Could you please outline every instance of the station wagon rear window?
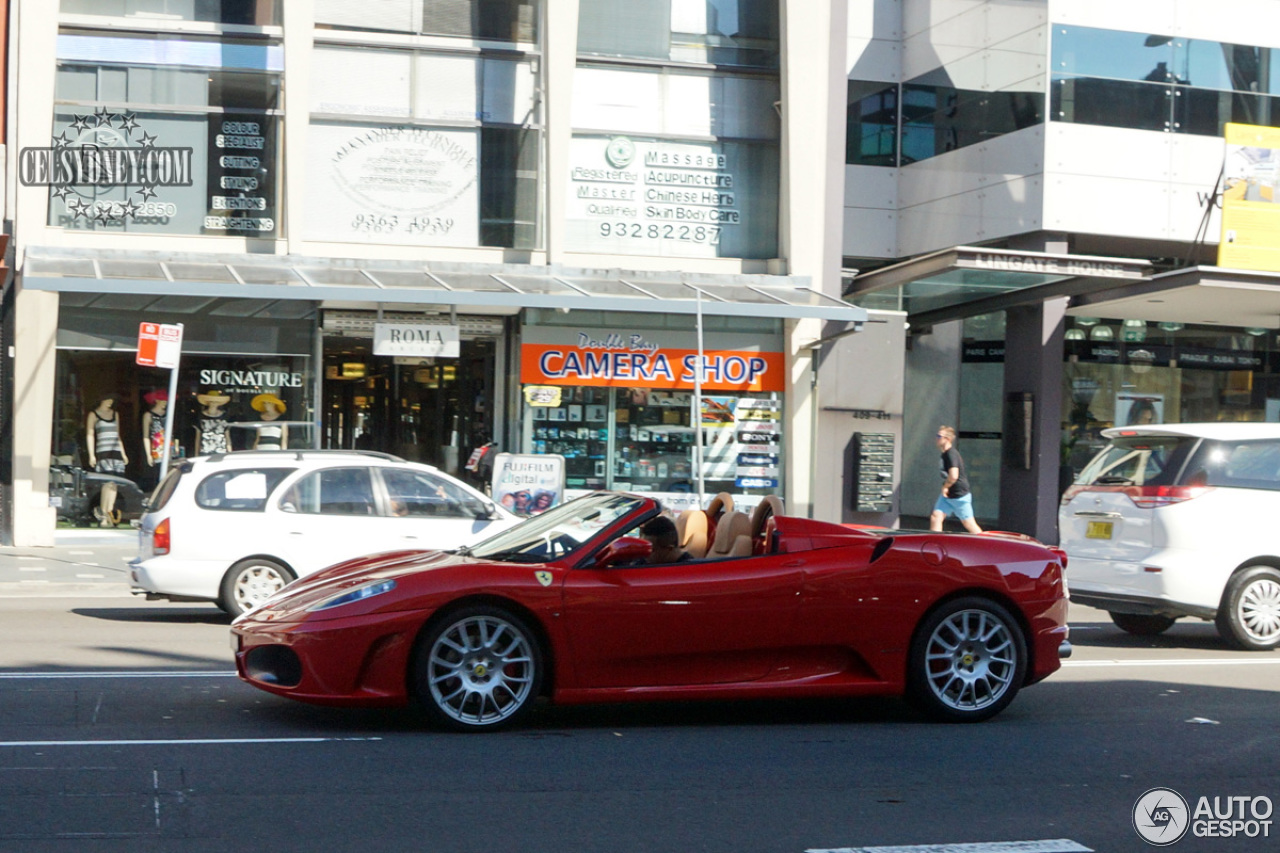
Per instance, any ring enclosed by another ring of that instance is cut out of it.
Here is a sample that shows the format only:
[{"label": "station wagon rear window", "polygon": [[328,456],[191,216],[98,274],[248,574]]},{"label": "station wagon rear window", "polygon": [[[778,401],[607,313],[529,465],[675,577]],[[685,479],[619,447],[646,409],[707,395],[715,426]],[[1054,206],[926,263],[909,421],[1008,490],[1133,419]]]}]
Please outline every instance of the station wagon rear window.
[{"label": "station wagon rear window", "polygon": [[206,477],[195,489],[195,503],[203,509],[233,511],[263,511],[270,495],[283,480],[297,469],[293,468],[250,468],[219,472]]},{"label": "station wagon rear window", "polygon": [[1196,437],[1147,435],[1143,436],[1126,436],[1116,438],[1086,466],[1076,481],[1076,485],[1095,486],[1140,486],[1179,485],[1176,481],[1191,451],[1199,441]]}]

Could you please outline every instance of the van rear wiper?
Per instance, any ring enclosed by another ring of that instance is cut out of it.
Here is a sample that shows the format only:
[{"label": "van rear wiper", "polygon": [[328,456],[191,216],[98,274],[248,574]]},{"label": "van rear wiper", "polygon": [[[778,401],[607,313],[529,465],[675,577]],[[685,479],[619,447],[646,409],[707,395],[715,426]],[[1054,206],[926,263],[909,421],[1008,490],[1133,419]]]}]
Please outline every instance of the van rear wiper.
[{"label": "van rear wiper", "polygon": [[1135,481],[1131,478],[1117,475],[1101,476],[1095,480],[1095,484],[1110,485],[1133,485]]}]

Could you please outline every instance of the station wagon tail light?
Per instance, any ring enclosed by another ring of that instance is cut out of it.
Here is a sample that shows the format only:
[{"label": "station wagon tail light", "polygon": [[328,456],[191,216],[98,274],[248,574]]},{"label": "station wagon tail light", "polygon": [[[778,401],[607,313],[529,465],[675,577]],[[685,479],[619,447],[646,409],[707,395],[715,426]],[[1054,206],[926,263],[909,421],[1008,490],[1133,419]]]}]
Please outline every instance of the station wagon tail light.
[{"label": "station wagon tail light", "polygon": [[1212,487],[1196,486],[1144,486],[1140,487],[1128,487],[1123,490],[1138,508],[1158,508],[1184,502],[1212,491]]},{"label": "station wagon tail light", "polygon": [[164,555],[169,553],[171,544],[170,531],[170,521],[167,517],[157,525],[153,532],[153,539],[152,550],[155,555]]}]

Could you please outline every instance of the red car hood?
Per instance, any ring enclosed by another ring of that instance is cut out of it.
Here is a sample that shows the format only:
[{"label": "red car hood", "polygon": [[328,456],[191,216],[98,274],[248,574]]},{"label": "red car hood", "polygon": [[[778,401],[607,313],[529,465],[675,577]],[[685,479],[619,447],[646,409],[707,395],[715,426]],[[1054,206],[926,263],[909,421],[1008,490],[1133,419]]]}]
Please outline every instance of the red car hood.
[{"label": "red car hood", "polygon": [[464,563],[478,563],[475,559],[441,551],[395,551],[356,559],[337,564],[292,583],[261,607],[236,620],[264,622],[297,621],[305,616],[309,608],[351,589],[379,580],[394,579]]}]

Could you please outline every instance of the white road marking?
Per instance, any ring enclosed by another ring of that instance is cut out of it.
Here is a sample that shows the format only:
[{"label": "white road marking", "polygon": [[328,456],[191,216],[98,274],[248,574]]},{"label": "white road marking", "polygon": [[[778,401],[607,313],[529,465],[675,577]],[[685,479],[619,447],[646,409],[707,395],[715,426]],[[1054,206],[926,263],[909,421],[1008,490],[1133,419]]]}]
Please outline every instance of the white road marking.
[{"label": "white road marking", "polygon": [[24,572],[47,572],[47,567],[43,566],[20,566],[17,571]]},{"label": "white road marking", "polygon": [[76,578],[93,579],[102,579],[106,576],[102,574],[94,574],[91,573],[87,574],[77,574]]},{"label": "white road marking", "polygon": [[0,673],[0,680],[79,679],[127,679],[150,678],[224,678],[237,676],[235,671],[115,671],[111,672],[18,672]]},{"label": "white road marking", "polygon": [[1280,657],[1261,658],[1199,659],[1189,659],[1091,660],[1065,661],[1061,664],[1065,668],[1182,666],[1233,666],[1256,665],[1280,665]]},{"label": "white road marking", "polygon": [[805,853],[1093,853],[1092,848],[1088,848],[1069,839],[939,844],[921,845],[826,848],[810,848]]},{"label": "white road marking", "polygon": [[[55,741],[0,741],[0,748],[59,747],[127,746],[166,746],[250,744],[318,743],[341,742],[364,742],[381,741],[382,737],[298,737],[294,738],[218,738],[172,739],[106,740]],[[1057,850],[1043,853],[1057,853]]]},{"label": "white road marking", "polygon": [[70,555],[79,556],[91,556],[95,553],[93,551],[85,550],[73,550],[69,552]]}]

